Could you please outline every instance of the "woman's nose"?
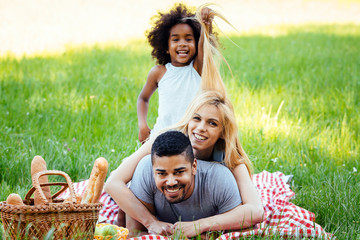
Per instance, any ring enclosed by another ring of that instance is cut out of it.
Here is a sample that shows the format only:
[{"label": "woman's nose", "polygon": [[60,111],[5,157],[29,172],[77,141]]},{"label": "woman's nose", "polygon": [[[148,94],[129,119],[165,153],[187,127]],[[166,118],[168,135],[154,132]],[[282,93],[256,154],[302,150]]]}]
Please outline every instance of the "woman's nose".
[{"label": "woman's nose", "polygon": [[205,122],[202,121],[198,123],[197,128],[197,129],[201,131],[205,131],[206,130],[205,126]]}]

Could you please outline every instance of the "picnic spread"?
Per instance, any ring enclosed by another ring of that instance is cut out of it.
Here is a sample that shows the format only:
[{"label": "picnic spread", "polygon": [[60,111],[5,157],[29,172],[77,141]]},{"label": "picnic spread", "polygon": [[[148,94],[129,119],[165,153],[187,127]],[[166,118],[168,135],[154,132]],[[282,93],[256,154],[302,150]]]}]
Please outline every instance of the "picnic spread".
[{"label": "picnic spread", "polygon": [[[45,161],[39,156],[35,156],[31,164],[31,173],[33,186],[26,195],[24,200],[16,193],[10,194],[5,202],[0,202],[0,209],[2,220],[6,234],[12,238],[35,237],[41,239],[51,230],[55,239],[90,239],[103,240],[110,239],[125,240],[129,232],[126,228],[116,226],[118,207],[110,195],[102,191],[108,168],[108,164],[105,158],[98,158],[95,162],[89,180],[73,183],[66,173],[55,170],[47,170]],[[326,232],[319,224],[315,223],[315,214],[290,202],[295,194],[290,188],[287,177],[281,172],[271,173],[264,171],[253,176],[253,181],[261,196],[265,212],[263,221],[249,229],[225,233],[219,236],[217,240],[227,240],[253,236],[281,236],[285,238],[313,238],[332,239],[334,236]],[[148,240],[155,239],[164,240],[171,239],[171,236],[149,235],[132,238],[130,240]],[[66,182],[60,183],[48,182],[48,175],[58,175],[64,177]],[[59,191],[51,196],[50,186],[62,186]]]},{"label": "picnic spread", "polygon": [[[253,175],[253,181],[257,188],[261,196],[265,212],[263,221],[252,228],[241,231],[235,231],[221,235],[216,239],[223,240],[238,239],[242,237],[259,236],[263,237],[276,235],[286,238],[312,238],[331,239],[335,237],[331,234],[327,233],[320,225],[315,222],[315,214],[290,202],[290,201],[296,194],[291,190],[286,177],[283,173],[279,172],[272,173],[265,171]],[[103,207],[100,211],[99,221],[110,224],[116,224],[118,212],[118,207],[113,199],[107,193],[103,192],[100,197],[100,202],[103,203]],[[170,239],[170,237],[155,235],[140,236],[142,237],[131,238],[131,240],[150,240],[154,239],[161,240],[165,240]],[[86,188],[88,184],[88,180],[74,184],[75,191],[81,194]],[[61,197],[67,197],[69,193],[66,190]]]},{"label": "picnic spread", "polygon": [[[95,162],[89,180],[73,183],[66,173],[59,171],[46,169],[46,162],[39,156],[35,156],[31,165],[31,173],[33,186],[26,195],[24,200],[16,193],[10,194],[5,202],[0,202],[0,209],[2,220],[6,234],[12,238],[35,237],[41,239],[51,230],[55,239],[90,239],[103,240],[110,239],[125,240],[129,232],[126,228],[116,226],[118,207],[112,198],[106,193],[102,191],[108,168],[108,162],[103,158],[98,158]],[[315,214],[290,202],[295,194],[290,188],[285,175],[280,172],[271,173],[264,171],[253,176],[253,181],[261,196],[265,212],[263,221],[249,229],[222,234],[216,239],[221,240],[237,239],[242,237],[257,236],[270,236],[277,235],[286,238],[315,238],[330,239],[334,236],[326,232],[319,224],[315,223]],[[130,240],[146,240],[157,239],[161,240],[172,239],[168,236],[152,235],[138,236]],[[59,183],[48,182],[48,175],[58,175],[64,177],[67,182]],[[50,186],[62,186],[59,191],[51,196]]]}]

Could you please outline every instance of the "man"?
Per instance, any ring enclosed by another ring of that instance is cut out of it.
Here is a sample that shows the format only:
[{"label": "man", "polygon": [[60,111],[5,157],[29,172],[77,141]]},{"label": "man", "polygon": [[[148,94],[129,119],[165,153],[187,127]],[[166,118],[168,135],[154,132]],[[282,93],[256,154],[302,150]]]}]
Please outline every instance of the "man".
[{"label": "man", "polygon": [[[144,157],[138,165],[131,182],[130,189],[135,195],[159,221],[168,222],[165,232],[170,233],[179,228],[189,237],[208,231],[217,230],[232,230],[241,228],[241,220],[232,218],[231,220],[225,213],[241,204],[241,199],[236,181],[229,169],[219,163],[202,161],[197,161],[194,157],[192,147],[190,141],[183,133],[175,131],[168,131],[158,136],[152,145],[151,156]],[[135,229],[140,230],[145,230],[141,224],[134,220],[128,217],[126,226],[132,233]]]}]

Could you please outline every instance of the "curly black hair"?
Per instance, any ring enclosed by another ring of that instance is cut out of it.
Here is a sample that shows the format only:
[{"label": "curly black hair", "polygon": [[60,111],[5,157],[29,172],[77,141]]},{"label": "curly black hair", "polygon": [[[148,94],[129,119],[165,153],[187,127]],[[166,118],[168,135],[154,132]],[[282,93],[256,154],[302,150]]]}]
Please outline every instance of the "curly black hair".
[{"label": "curly black hair", "polygon": [[179,131],[170,130],[159,135],[155,140],[152,146],[151,150],[151,154],[152,162],[154,162],[154,158],[157,157],[184,155],[186,159],[192,164],[194,161],[194,155],[192,147],[189,138]]},{"label": "curly black hair", "polygon": [[153,48],[151,55],[155,59],[156,59],[158,64],[163,65],[171,61],[170,55],[167,54],[168,46],[168,41],[170,33],[171,28],[176,25],[182,23],[188,24],[192,29],[194,34],[196,45],[196,53],[200,36],[201,30],[201,25],[195,18],[195,10],[193,13],[186,5],[179,3],[181,4],[175,4],[173,8],[169,12],[165,13],[160,12],[152,18],[153,22],[153,26],[147,34],[147,38],[150,44]]}]

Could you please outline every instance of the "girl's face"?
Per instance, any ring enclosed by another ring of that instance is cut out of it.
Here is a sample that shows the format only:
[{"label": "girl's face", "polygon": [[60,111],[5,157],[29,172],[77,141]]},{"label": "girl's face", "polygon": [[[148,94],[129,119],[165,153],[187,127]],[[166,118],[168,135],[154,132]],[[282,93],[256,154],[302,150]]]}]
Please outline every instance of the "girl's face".
[{"label": "girl's face", "polygon": [[196,53],[196,43],[193,31],[191,27],[187,24],[177,24],[171,28],[168,43],[168,53],[170,56],[172,65],[179,67],[185,66],[189,64],[193,59]]},{"label": "girl's face", "polygon": [[206,104],[199,109],[193,116],[188,125],[188,135],[192,145],[196,159],[207,160],[211,156],[214,146],[218,139],[222,137],[222,130],[223,130],[220,111],[216,106]]}]

